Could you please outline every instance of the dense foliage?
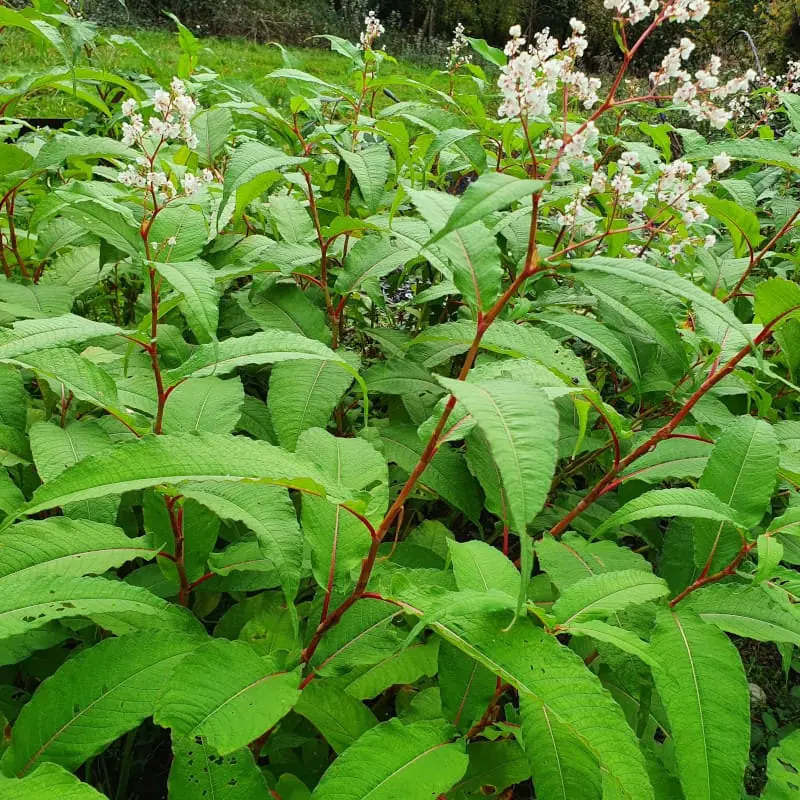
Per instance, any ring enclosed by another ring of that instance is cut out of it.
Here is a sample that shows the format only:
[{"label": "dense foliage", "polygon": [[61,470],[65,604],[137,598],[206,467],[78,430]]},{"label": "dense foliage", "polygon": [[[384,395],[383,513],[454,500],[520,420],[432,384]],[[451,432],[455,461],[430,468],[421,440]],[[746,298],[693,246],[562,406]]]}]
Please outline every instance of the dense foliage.
[{"label": "dense foliage", "polygon": [[[330,45],[352,68],[352,82],[341,87],[287,65],[269,77],[291,91],[290,107],[279,112],[250,87],[219,81],[199,64],[202,46],[180,25],[181,73],[164,89],[76,62],[98,31],[54,3],[20,12],[0,7],[0,25],[21,29],[61,54],[63,65],[37,75],[4,76],[2,109],[43,92],[63,92],[86,106],[86,116],[58,133],[6,116],[0,124],[0,639],[0,797],[336,800],[507,798],[733,800],[742,797],[751,749],[751,701],[764,702],[760,686],[749,686],[739,651],[749,641],[771,644],[792,679],[800,637],[800,420],[797,414],[800,325],[798,258],[800,107],[797,64],[782,78],[726,74],[718,57],[698,65],[679,25],[706,17],[706,0],[609,0],[622,61],[610,86],[578,69],[587,43],[578,19],[563,43],[540,33],[529,45],[516,25],[503,52],[455,31],[443,93],[399,75],[382,78],[381,22],[370,13],[358,45],[330,36]],[[791,723],[773,730],[763,800],[797,796],[800,736]],[[625,79],[637,52],[659,27],[678,38],[642,90]],[[498,70],[497,89],[486,85],[476,52]]]}]

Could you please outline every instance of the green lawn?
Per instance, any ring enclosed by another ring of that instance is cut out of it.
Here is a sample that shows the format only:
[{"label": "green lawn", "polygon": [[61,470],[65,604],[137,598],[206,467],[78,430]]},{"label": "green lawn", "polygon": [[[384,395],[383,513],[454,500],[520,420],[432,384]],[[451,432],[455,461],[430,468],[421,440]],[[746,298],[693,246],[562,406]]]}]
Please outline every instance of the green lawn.
[{"label": "green lawn", "polygon": [[[267,97],[274,101],[287,94],[282,82],[268,80],[269,72],[284,66],[281,50],[276,45],[255,43],[237,39],[221,39],[210,37],[201,40],[202,50],[199,56],[199,67],[210,69],[225,79],[234,79],[254,85]],[[181,53],[175,34],[167,31],[141,30],[104,30],[105,35],[117,34],[134,38],[145,52],[141,52],[132,44],[101,45],[92,53],[92,64],[127,77],[146,74],[164,84],[175,74]],[[61,63],[57,53],[44,47],[23,32],[7,29],[0,33],[0,85],[6,73],[27,74]],[[331,82],[345,84],[353,80],[347,59],[320,47],[288,48],[294,66]],[[14,114],[21,116],[72,116],[77,109],[74,101],[63,95],[48,94],[30,98],[13,109]],[[387,76],[398,73],[446,91],[448,83],[446,77],[426,67],[420,67],[408,62],[395,63],[387,62],[381,68],[381,74]],[[404,99],[412,99],[407,89],[396,91]],[[83,55],[81,63],[89,63]]]}]

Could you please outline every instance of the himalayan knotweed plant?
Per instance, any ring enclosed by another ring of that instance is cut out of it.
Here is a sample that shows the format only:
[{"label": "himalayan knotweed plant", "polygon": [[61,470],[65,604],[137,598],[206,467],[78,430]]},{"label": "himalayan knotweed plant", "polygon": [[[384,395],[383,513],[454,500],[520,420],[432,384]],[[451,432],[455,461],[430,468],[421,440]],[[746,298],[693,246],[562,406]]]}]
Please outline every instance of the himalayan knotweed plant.
[{"label": "himalayan knotweed plant", "polygon": [[[203,46],[179,24],[180,73],[162,90],[148,78],[114,75],[92,59],[103,33],[54,0],[20,11],[0,5],[0,27],[19,29],[54,52],[43,72],[0,79],[0,593],[0,799],[444,800],[491,797],[548,800],[739,800],[745,792],[771,800],[800,796],[800,736],[759,675],[797,684],[800,580],[800,285],[800,105],[796,64],[782,78],[735,72],[719,57],[699,60],[684,23],[704,24],[706,0],[606,0],[621,53],[616,74],[603,80],[582,70],[586,26],[576,18],[560,36],[513,27],[503,50],[456,29],[445,68],[423,86],[380,48],[389,37],[373,11],[358,42],[326,37],[351,74],[343,86],[285,63],[255,88],[202,68]],[[14,115],[52,92],[69,96],[77,117],[61,131],[37,129]],[[657,30],[671,44],[650,76],[629,81],[635,56]]]}]

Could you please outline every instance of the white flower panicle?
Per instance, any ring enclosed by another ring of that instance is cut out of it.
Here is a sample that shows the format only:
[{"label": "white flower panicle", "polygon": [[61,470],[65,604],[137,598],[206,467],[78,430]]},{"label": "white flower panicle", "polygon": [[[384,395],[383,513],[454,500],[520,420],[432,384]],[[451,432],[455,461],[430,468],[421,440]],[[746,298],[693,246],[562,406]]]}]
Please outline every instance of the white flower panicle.
[{"label": "white flower panicle", "polygon": [[452,41],[448,49],[448,56],[446,65],[447,71],[454,72],[472,61],[472,56],[464,51],[468,48],[469,43],[465,34],[465,27],[460,21],[455,27]]},{"label": "white flower panicle", "polygon": [[140,148],[142,155],[138,156],[135,164],[129,165],[118,174],[119,183],[134,189],[145,189],[155,197],[158,203],[163,203],[180,196],[190,196],[197,193],[203,185],[215,181],[215,175],[206,168],[199,176],[187,172],[180,180],[180,191],[176,187],[173,177],[155,168],[156,157],[162,145],[174,141],[183,141],[191,148],[196,148],[198,141],[192,130],[191,121],[197,109],[196,101],[187,94],[184,82],[177,77],[172,80],[169,91],[162,89],[155,90],[152,100],[154,112],[145,127],[143,116],[137,111],[139,105],[133,98],[125,100],[122,105],[122,113],[127,119],[123,124],[123,144]]},{"label": "white flower panicle", "polygon": [[526,47],[526,40],[519,25],[512,26],[509,31],[510,39],[503,50],[510,60],[502,69],[498,84],[504,98],[498,112],[499,116],[510,118],[548,116],[550,108],[550,97],[558,90],[559,86],[568,87],[572,94],[580,100],[586,109],[592,108],[598,101],[599,79],[587,76],[574,68],[575,61],[583,55],[588,45],[585,35],[585,24],[574,18],[570,21],[572,33],[562,46],[557,39],[551,36],[548,28],[534,35],[533,42]]},{"label": "white flower panicle", "polygon": [[710,12],[710,5],[709,0],[669,0],[663,3],[658,0],[604,0],[603,4],[606,9],[614,11],[616,16],[620,18],[626,23],[634,25],[648,18],[652,15],[658,15],[663,19],[670,20],[680,24],[700,21]]},{"label": "white flower panicle", "polygon": [[360,39],[359,48],[366,51],[372,49],[374,43],[381,35],[385,33],[385,28],[377,16],[375,10],[370,10],[364,20],[365,30],[361,32]]}]

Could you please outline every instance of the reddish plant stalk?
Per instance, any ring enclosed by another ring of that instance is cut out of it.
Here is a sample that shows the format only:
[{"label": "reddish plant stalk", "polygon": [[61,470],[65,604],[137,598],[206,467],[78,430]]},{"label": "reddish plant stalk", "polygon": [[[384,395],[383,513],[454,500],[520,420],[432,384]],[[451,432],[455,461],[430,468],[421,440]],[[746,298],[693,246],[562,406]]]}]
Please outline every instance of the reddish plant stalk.
[{"label": "reddish plant stalk", "polygon": [[168,513],[175,546],[174,560],[179,580],[179,590],[178,601],[181,606],[187,607],[191,590],[185,567],[184,511],[182,505],[178,505],[181,495],[173,497],[165,497],[165,503]]}]

